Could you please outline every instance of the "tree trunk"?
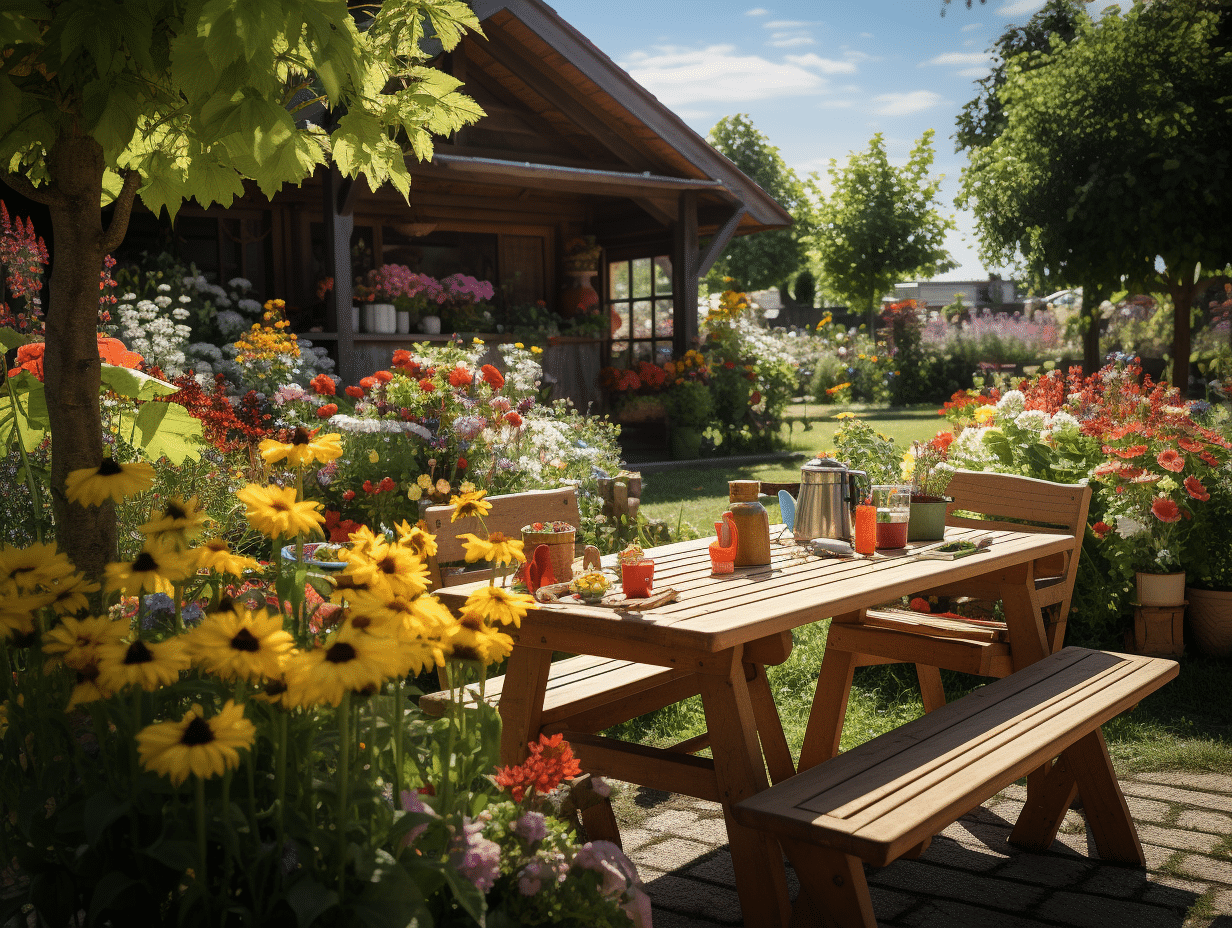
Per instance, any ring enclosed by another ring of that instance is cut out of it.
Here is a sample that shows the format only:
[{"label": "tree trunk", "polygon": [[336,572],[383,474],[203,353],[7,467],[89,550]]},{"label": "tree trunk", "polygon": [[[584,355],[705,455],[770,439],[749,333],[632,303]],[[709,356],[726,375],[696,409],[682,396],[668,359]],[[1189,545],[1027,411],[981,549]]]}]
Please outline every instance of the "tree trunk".
[{"label": "tree trunk", "polygon": [[116,535],[114,506],[86,507],[67,503],[64,478],[73,470],[100,465],[103,457],[100,403],[101,368],[96,339],[100,273],[104,256],[101,198],[104,165],[101,148],[92,138],[60,137],[47,160],[54,194],[50,206],[55,252],[49,284],[50,298],[46,321],[45,380],[52,439],[51,485],[58,543],[81,571],[98,576],[105,564],[115,556]]},{"label": "tree trunk", "polygon": [[1100,307],[1103,301],[1110,295],[1109,290],[1088,284],[1084,284],[1082,301],[1083,337],[1083,371],[1086,376],[1092,375],[1103,366],[1099,343],[1101,318]]},{"label": "tree trunk", "polygon": [[1188,397],[1190,386],[1189,379],[1191,344],[1191,309],[1196,287],[1192,284],[1185,284],[1179,276],[1168,274],[1168,291],[1173,303],[1174,311],[1174,335],[1172,348],[1173,362],[1172,383],[1180,392],[1183,397]]}]

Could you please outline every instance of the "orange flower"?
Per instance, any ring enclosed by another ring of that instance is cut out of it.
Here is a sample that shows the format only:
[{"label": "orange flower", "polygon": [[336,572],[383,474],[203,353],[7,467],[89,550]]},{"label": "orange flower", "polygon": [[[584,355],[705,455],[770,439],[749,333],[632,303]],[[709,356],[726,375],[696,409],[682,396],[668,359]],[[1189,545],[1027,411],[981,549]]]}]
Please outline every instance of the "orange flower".
[{"label": "orange flower", "polygon": [[459,366],[450,370],[448,377],[449,384],[456,388],[464,388],[470,386],[474,379],[472,373],[465,367]]},{"label": "orange flower", "polygon": [[122,341],[113,337],[97,336],[99,358],[106,363],[127,368],[136,368],[144,362],[144,358],[139,354],[128,350]]},{"label": "orange flower", "polygon": [[320,418],[328,418],[334,415],[338,412],[337,404],[329,403],[323,405],[316,410],[316,415]]},{"label": "orange flower", "polygon": [[16,360],[17,365],[14,369],[9,371],[8,376],[12,377],[16,376],[23,370],[28,371],[41,381],[44,379],[44,361],[45,343],[39,342],[19,346],[17,351]]},{"label": "orange flower", "polygon": [[498,786],[509,789],[515,802],[520,802],[529,788],[543,794],[549,793],[566,779],[579,776],[581,772],[580,764],[574,756],[570,745],[563,740],[563,735],[558,733],[551,736],[541,735],[538,743],[529,743],[531,755],[522,765],[498,769],[494,779]]},{"label": "orange flower", "polygon": [[1166,449],[1158,454],[1156,459],[1158,464],[1165,469],[1174,472],[1180,472],[1184,467],[1185,462],[1183,457],[1174,449]]},{"label": "orange flower", "polygon": [[1161,521],[1167,523],[1177,522],[1181,517],[1181,512],[1176,502],[1166,497],[1157,497],[1153,502],[1151,506],[1151,511],[1153,515]]},{"label": "orange flower", "polygon": [[1192,475],[1185,478],[1183,484],[1185,489],[1191,498],[1201,501],[1209,501],[1210,495],[1201,482],[1198,477]]},{"label": "orange flower", "polygon": [[489,385],[495,391],[499,391],[504,385],[505,379],[499,370],[490,364],[484,364],[481,370],[483,381]]},{"label": "orange flower", "polygon": [[393,377],[392,373],[386,370],[380,370],[373,373],[373,379],[382,384],[386,384],[392,381]]},{"label": "orange flower", "polygon": [[336,394],[336,386],[332,378],[323,373],[313,378],[310,382],[310,387],[319,395],[327,395],[331,396]]}]

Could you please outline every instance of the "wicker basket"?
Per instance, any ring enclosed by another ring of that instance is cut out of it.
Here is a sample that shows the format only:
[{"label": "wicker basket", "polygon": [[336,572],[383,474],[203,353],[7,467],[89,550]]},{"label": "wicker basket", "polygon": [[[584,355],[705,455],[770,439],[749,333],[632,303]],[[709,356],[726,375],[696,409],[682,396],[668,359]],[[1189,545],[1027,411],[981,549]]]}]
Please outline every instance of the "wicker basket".
[{"label": "wicker basket", "polygon": [[539,532],[523,530],[522,535],[525,556],[529,559],[538,545],[542,544],[548,546],[553,573],[557,582],[566,582],[571,580],[573,576],[572,566],[575,555],[576,529],[571,528],[567,531]]}]

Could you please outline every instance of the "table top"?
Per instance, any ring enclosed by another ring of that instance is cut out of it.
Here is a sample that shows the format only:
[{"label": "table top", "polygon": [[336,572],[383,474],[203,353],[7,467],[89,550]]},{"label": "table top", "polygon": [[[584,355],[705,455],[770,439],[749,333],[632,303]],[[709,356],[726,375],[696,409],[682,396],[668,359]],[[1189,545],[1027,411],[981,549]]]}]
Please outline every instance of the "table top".
[{"label": "table top", "polygon": [[[573,603],[539,604],[527,614],[515,639],[538,638],[538,646],[569,650],[579,636],[619,640],[678,651],[715,653],[831,616],[874,606],[923,589],[946,585],[993,573],[1073,548],[1073,535],[947,528],[946,539],[991,540],[991,545],[979,553],[950,561],[921,558],[923,552],[940,543],[913,543],[902,549],[879,551],[874,556],[839,559],[818,557],[791,543],[772,545],[772,563],[766,567],[737,568],[733,574],[712,575],[708,549],[712,537],[676,543],[647,550],[646,555],[655,559],[654,590],[672,588],[679,592],[678,600],[643,613]],[[440,588],[436,593],[446,605],[456,608],[479,583]],[[615,556],[604,557],[604,566],[615,565]]]}]

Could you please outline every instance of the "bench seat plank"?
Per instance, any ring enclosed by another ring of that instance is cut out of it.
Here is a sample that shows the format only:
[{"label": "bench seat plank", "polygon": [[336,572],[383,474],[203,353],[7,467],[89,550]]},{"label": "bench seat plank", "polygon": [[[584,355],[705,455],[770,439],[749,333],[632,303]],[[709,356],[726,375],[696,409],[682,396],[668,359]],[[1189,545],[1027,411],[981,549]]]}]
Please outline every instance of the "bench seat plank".
[{"label": "bench seat plank", "polygon": [[896,859],[1011,783],[1054,758],[1173,677],[1178,672],[1176,662],[1069,647],[1014,674],[747,799],[736,808],[741,823],[796,840],[846,853],[880,866]]}]

